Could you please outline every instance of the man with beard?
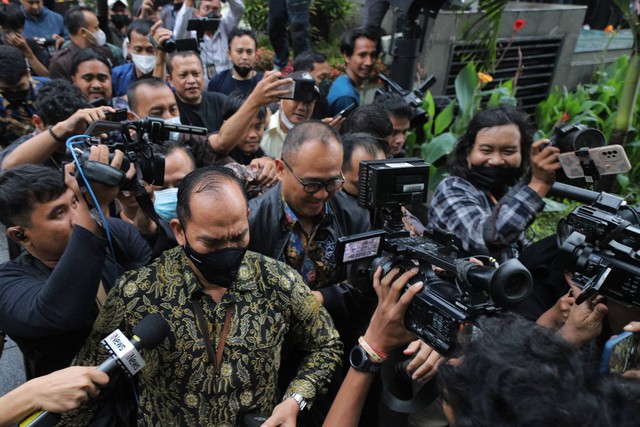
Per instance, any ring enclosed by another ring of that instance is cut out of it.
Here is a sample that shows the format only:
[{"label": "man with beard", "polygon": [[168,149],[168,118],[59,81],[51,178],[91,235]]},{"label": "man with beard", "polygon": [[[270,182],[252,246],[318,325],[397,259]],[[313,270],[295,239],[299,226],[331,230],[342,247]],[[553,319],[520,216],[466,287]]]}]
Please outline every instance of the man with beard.
[{"label": "man with beard", "polygon": [[224,104],[226,96],[220,93],[212,92],[204,92],[205,86],[203,69],[200,56],[195,51],[182,51],[171,55],[167,64],[168,80],[175,90],[181,123],[193,126],[206,127],[209,132],[218,131],[222,123],[222,117],[224,113]]},{"label": "man with beard", "polygon": [[70,80],[71,74],[71,65],[74,55],[82,49],[91,47],[97,52],[105,56],[112,65],[113,59],[110,49],[106,46],[106,35],[99,27],[98,16],[88,8],[81,6],[77,6],[70,9],[65,15],[65,25],[69,31],[71,41],[69,45],[56,53],[51,60],[49,69],[51,78],[65,79]]},{"label": "man with beard", "polygon": [[207,91],[213,91],[222,93],[227,95],[233,92],[251,92],[263,77],[263,73],[254,70],[256,59],[257,40],[253,31],[245,29],[235,28],[229,36],[228,57],[233,65],[233,69],[228,69],[215,75],[209,83]]},{"label": "man with beard", "polygon": [[332,115],[336,114],[353,103],[360,106],[360,98],[359,89],[373,74],[375,64],[381,51],[381,44],[379,34],[370,28],[361,27],[346,31],[341,38],[340,47],[346,66],[346,74],[339,77],[334,81],[327,97]]},{"label": "man with beard", "polygon": [[200,47],[200,55],[208,81],[216,74],[231,68],[232,64],[230,58],[226,55],[232,30],[237,27],[244,14],[245,6],[242,0],[228,0],[229,11],[221,17],[221,0],[201,0],[196,10],[194,6],[194,0],[187,0],[176,15],[174,31],[177,39],[190,38],[196,39],[196,31],[187,31],[188,21],[195,18],[220,18],[219,28],[214,32],[205,31],[203,41]]},{"label": "man with beard", "polygon": [[80,89],[87,100],[92,101],[102,98],[107,105],[112,105],[112,72],[107,59],[101,54],[96,52],[90,48],[80,50],[73,58],[71,66],[71,82]]},{"label": "man with beard", "polygon": [[27,67],[24,55],[16,48],[8,46],[0,46],[0,147],[4,148],[16,139],[33,131],[34,127],[31,121],[32,116],[35,112],[34,102],[36,98],[36,89],[40,84],[48,79],[36,77],[32,77]]}]

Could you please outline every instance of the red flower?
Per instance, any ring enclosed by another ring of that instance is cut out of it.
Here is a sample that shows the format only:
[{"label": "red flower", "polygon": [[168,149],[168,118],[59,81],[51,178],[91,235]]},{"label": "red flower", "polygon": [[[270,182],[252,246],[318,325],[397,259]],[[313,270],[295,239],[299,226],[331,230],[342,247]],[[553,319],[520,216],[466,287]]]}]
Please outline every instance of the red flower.
[{"label": "red flower", "polygon": [[560,123],[564,123],[568,121],[570,118],[569,114],[567,112],[563,112],[563,113],[559,121]]},{"label": "red flower", "polygon": [[518,18],[514,23],[514,32],[518,32],[520,30],[525,26],[526,20],[521,18]]}]

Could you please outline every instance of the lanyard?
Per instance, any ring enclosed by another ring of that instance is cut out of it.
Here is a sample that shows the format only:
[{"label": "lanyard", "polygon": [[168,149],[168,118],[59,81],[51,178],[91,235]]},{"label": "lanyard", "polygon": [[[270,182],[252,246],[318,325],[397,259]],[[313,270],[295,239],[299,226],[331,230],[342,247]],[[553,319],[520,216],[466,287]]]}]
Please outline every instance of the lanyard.
[{"label": "lanyard", "polygon": [[209,333],[208,324],[203,312],[200,302],[197,298],[193,300],[194,309],[199,329],[203,337],[209,361],[214,364],[214,371],[216,375],[219,373],[221,361],[227,335],[230,328],[232,306],[228,306],[226,310],[224,325],[221,333],[219,342],[215,354],[214,353]]}]

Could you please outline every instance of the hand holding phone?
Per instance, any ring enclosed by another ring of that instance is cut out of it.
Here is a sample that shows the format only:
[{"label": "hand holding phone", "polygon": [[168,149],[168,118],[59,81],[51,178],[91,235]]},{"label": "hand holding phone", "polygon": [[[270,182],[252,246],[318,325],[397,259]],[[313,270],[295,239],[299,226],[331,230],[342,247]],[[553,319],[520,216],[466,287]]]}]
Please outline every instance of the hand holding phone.
[{"label": "hand holding phone", "polygon": [[640,368],[640,334],[631,332],[624,332],[609,339],[605,345],[600,366],[600,374],[613,373],[621,374],[628,370]]},{"label": "hand holding phone", "polygon": [[346,118],[348,114],[356,108],[358,108],[357,107],[356,103],[353,103],[351,104],[339,112],[334,116],[333,115],[333,120],[334,120],[341,116]]}]

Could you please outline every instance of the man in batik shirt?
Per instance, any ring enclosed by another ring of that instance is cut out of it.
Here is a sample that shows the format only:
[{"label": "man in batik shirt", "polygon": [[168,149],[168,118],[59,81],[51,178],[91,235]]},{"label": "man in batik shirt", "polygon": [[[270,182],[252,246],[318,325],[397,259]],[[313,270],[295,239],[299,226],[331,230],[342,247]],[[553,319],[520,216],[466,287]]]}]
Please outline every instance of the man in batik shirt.
[{"label": "man in batik shirt", "polygon": [[[231,172],[218,166],[199,168],[185,177],[178,191],[177,218],[170,222],[180,246],[165,252],[155,263],[124,276],[111,293],[88,341],[78,355],[77,364],[87,365],[100,363],[106,356],[98,342],[117,327],[130,337],[132,328],[148,313],[159,312],[169,323],[171,330],[167,339],[156,349],[141,352],[148,365],[140,372],[138,380],[139,392],[138,425],[173,426],[235,426],[244,413],[260,413],[269,417],[266,425],[294,425],[299,411],[321,393],[340,362],[342,347],[329,315],[316,300],[295,270],[270,258],[246,250],[249,240],[248,210],[242,187]],[[277,392],[276,378],[280,365],[280,352],[286,335],[287,343],[304,350],[307,354],[283,395]],[[87,408],[81,410],[72,425],[88,425]]]}]

